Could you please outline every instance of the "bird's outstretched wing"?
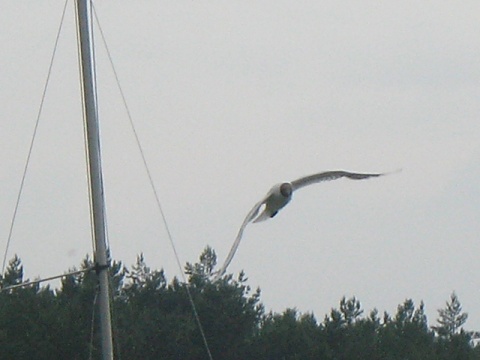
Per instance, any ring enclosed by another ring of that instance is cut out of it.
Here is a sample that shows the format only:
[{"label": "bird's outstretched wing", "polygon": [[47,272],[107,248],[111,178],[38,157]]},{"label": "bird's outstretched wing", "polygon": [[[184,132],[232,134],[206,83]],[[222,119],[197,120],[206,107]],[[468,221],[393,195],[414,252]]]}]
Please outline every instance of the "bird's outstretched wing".
[{"label": "bird's outstretched wing", "polygon": [[260,209],[265,202],[267,198],[267,196],[259,202],[255,204],[255,205],[250,211],[247,215],[240,228],[231,249],[226,258],[224,263],[220,269],[216,272],[213,281],[217,280],[225,273],[226,269],[232,260],[235,254],[243,235],[244,230],[248,224],[256,217]]},{"label": "bird's outstretched wing", "polygon": [[291,182],[294,191],[305,186],[316,183],[324,181],[328,181],[333,180],[344,177],[355,180],[359,180],[386,175],[388,173],[377,173],[371,174],[359,173],[355,173],[344,171],[339,170],[337,171],[329,171],[307,176],[301,178]]},{"label": "bird's outstretched wing", "polygon": [[[291,182],[293,192],[294,191],[308,185],[319,182],[333,180],[343,177],[355,180],[360,180],[372,177],[377,177],[389,174],[390,173],[376,173],[372,174],[360,173],[354,173],[340,170],[338,171],[328,171],[304,177]],[[239,230],[236,238],[228,255],[227,256],[225,261],[220,270],[214,273],[214,281],[218,280],[225,272],[233,258],[239,245],[246,227],[251,221],[253,221],[259,212],[260,208],[264,205],[272,194],[273,188],[263,199],[254,206],[247,215]],[[259,221],[264,220],[262,217]]]}]

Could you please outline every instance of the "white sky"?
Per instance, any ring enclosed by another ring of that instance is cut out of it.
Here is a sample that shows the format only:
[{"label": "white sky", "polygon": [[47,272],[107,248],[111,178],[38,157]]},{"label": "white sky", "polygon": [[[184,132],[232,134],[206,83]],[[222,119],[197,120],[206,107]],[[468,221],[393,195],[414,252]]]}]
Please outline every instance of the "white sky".
[{"label": "white sky", "polygon": [[[466,328],[480,330],[480,261],[480,190],[478,186],[480,146],[480,26],[478,1],[387,1],[132,1],[97,1],[96,8],[182,262],[194,262],[207,244],[213,247],[222,263],[247,212],[273,184],[321,171],[340,169],[363,172],[403,171],[392,176],[360,182],[338,180],[300,190],[292,202],[272,220],[247,227],[244,238],[229,270],[236,273],[244,268],[252,287],[261,286],[263,304],[277,312],[293,306],[304,312],[313,311],[319,320],[345,296],[356,296],[368,312],[374,307],[393,313],[406,297],[425,302],[430,325],[454,289],[469,316]],[[76,48],[74,9],[70,0],[8,257],[20,254],[28,277],[56,275],[77,264],[91,249]],[[3,2],[0,11],[0,58],[1,160],[0,242],[2,255],[63,6],[62,0]],[[162,223],[103,47],[97,32],[100,109],[110,241],[114,258],[130,265],[142,250],[150,267],[165,268],[169,279],[180,273]]]}]

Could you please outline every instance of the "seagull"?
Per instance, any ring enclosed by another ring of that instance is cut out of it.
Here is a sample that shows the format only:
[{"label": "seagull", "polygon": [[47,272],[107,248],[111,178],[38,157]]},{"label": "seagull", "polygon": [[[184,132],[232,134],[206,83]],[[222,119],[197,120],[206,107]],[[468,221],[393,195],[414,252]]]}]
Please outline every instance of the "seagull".
[{"label": "seagull", "polygon": [[[356,173],[339,170],[334,171],[328,171],[306,176],[290,182],[285,182],[274,185],[261,201],[257,202],[247,215],[240,228],[230,251],[227,256],[225,261],[221,269],[214,273],[214,281],[219,279],[225,273],[226,269],[232,260],[242,238],[246,226],[251,222],[256,223],[267,220],[276,216],[280,210],[290,202],[295,191],[306,186],[324,181],[328,181],[338,179],[343,177],[354,180],[360,180],[387,175],[388,173]],[[258,216],[258,214],[263,206],[263,210]]]}]

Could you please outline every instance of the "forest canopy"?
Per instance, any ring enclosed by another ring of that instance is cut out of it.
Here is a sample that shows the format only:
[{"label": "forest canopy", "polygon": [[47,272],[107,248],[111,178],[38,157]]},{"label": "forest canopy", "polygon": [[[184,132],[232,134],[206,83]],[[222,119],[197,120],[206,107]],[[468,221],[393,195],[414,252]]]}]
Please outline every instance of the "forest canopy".
[{"label": "forest canopy", "polygon": [[[338,308],[334,308],[319,321],[312,313],[302,313],[296,309],[289,308],[280,313],[266,312],[261,300],[261,289],[251,289],[243,272],[237,275],[227,274],[215,282],[216,253],[208,246],[200,256],[198,262],[185,264],[186,280],[167,279],[163,270],[152,270],[146,263],[141,253],[134,264],[130,268],[114,260],[109,268],[112,300],[112,323],[116,359],[210,359],[187,293],[191,294],[210,351],[213,359],[347,359],[384,359],[459,360],[480,359],[480,346],[475,345],[479,333],[463,329],[468,316],[463,310],[459,299],[453,291],[444,308],[439,309],[435,325],[429,326],[422,301],[418,306],[409,298],[399,304],[395,314],[381,313],[374,309],[366,314],[358,298],[340,298]],[[0,282],[0,359],[101,359],[98,326],[98,312],[95,305],[98,286],[95,271],[87,271],[95,265],[89,257],[84,258],[78,270],[86,271],[63,277],[59,289],[52,289],[47,285],[32,284],[28,286],[11,289],[7,287],[25,282],[22,262],[16,255],[11,261]]]}]

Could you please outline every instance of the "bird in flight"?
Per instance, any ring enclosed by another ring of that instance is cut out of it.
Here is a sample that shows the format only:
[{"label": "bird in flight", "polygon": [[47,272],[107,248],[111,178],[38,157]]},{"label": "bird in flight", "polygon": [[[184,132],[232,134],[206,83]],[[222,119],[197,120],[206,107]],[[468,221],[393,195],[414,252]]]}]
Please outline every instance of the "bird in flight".
[{"label": "bird in flight", "polygon": [[[262,200],[255,204],[247,215],[240,228],[236,238],[228,255],[222,267],[215,273],[214,280],[218,279],[225,273],[226,269],[232,260],[242,238],[244,230],[250,222],[257,223],[272,218],[284,207],[291,201],[293,192],[303,187],[320,182],[338,179],[343,177],[354,180],[360,180],[387,175],[389,173],[356,173],[338,170],[336,171],[328,171],[300,178],[291,182],[286,182],[274,185]],[[258,216],[258,214],[263,207],[263,211]]]}]

